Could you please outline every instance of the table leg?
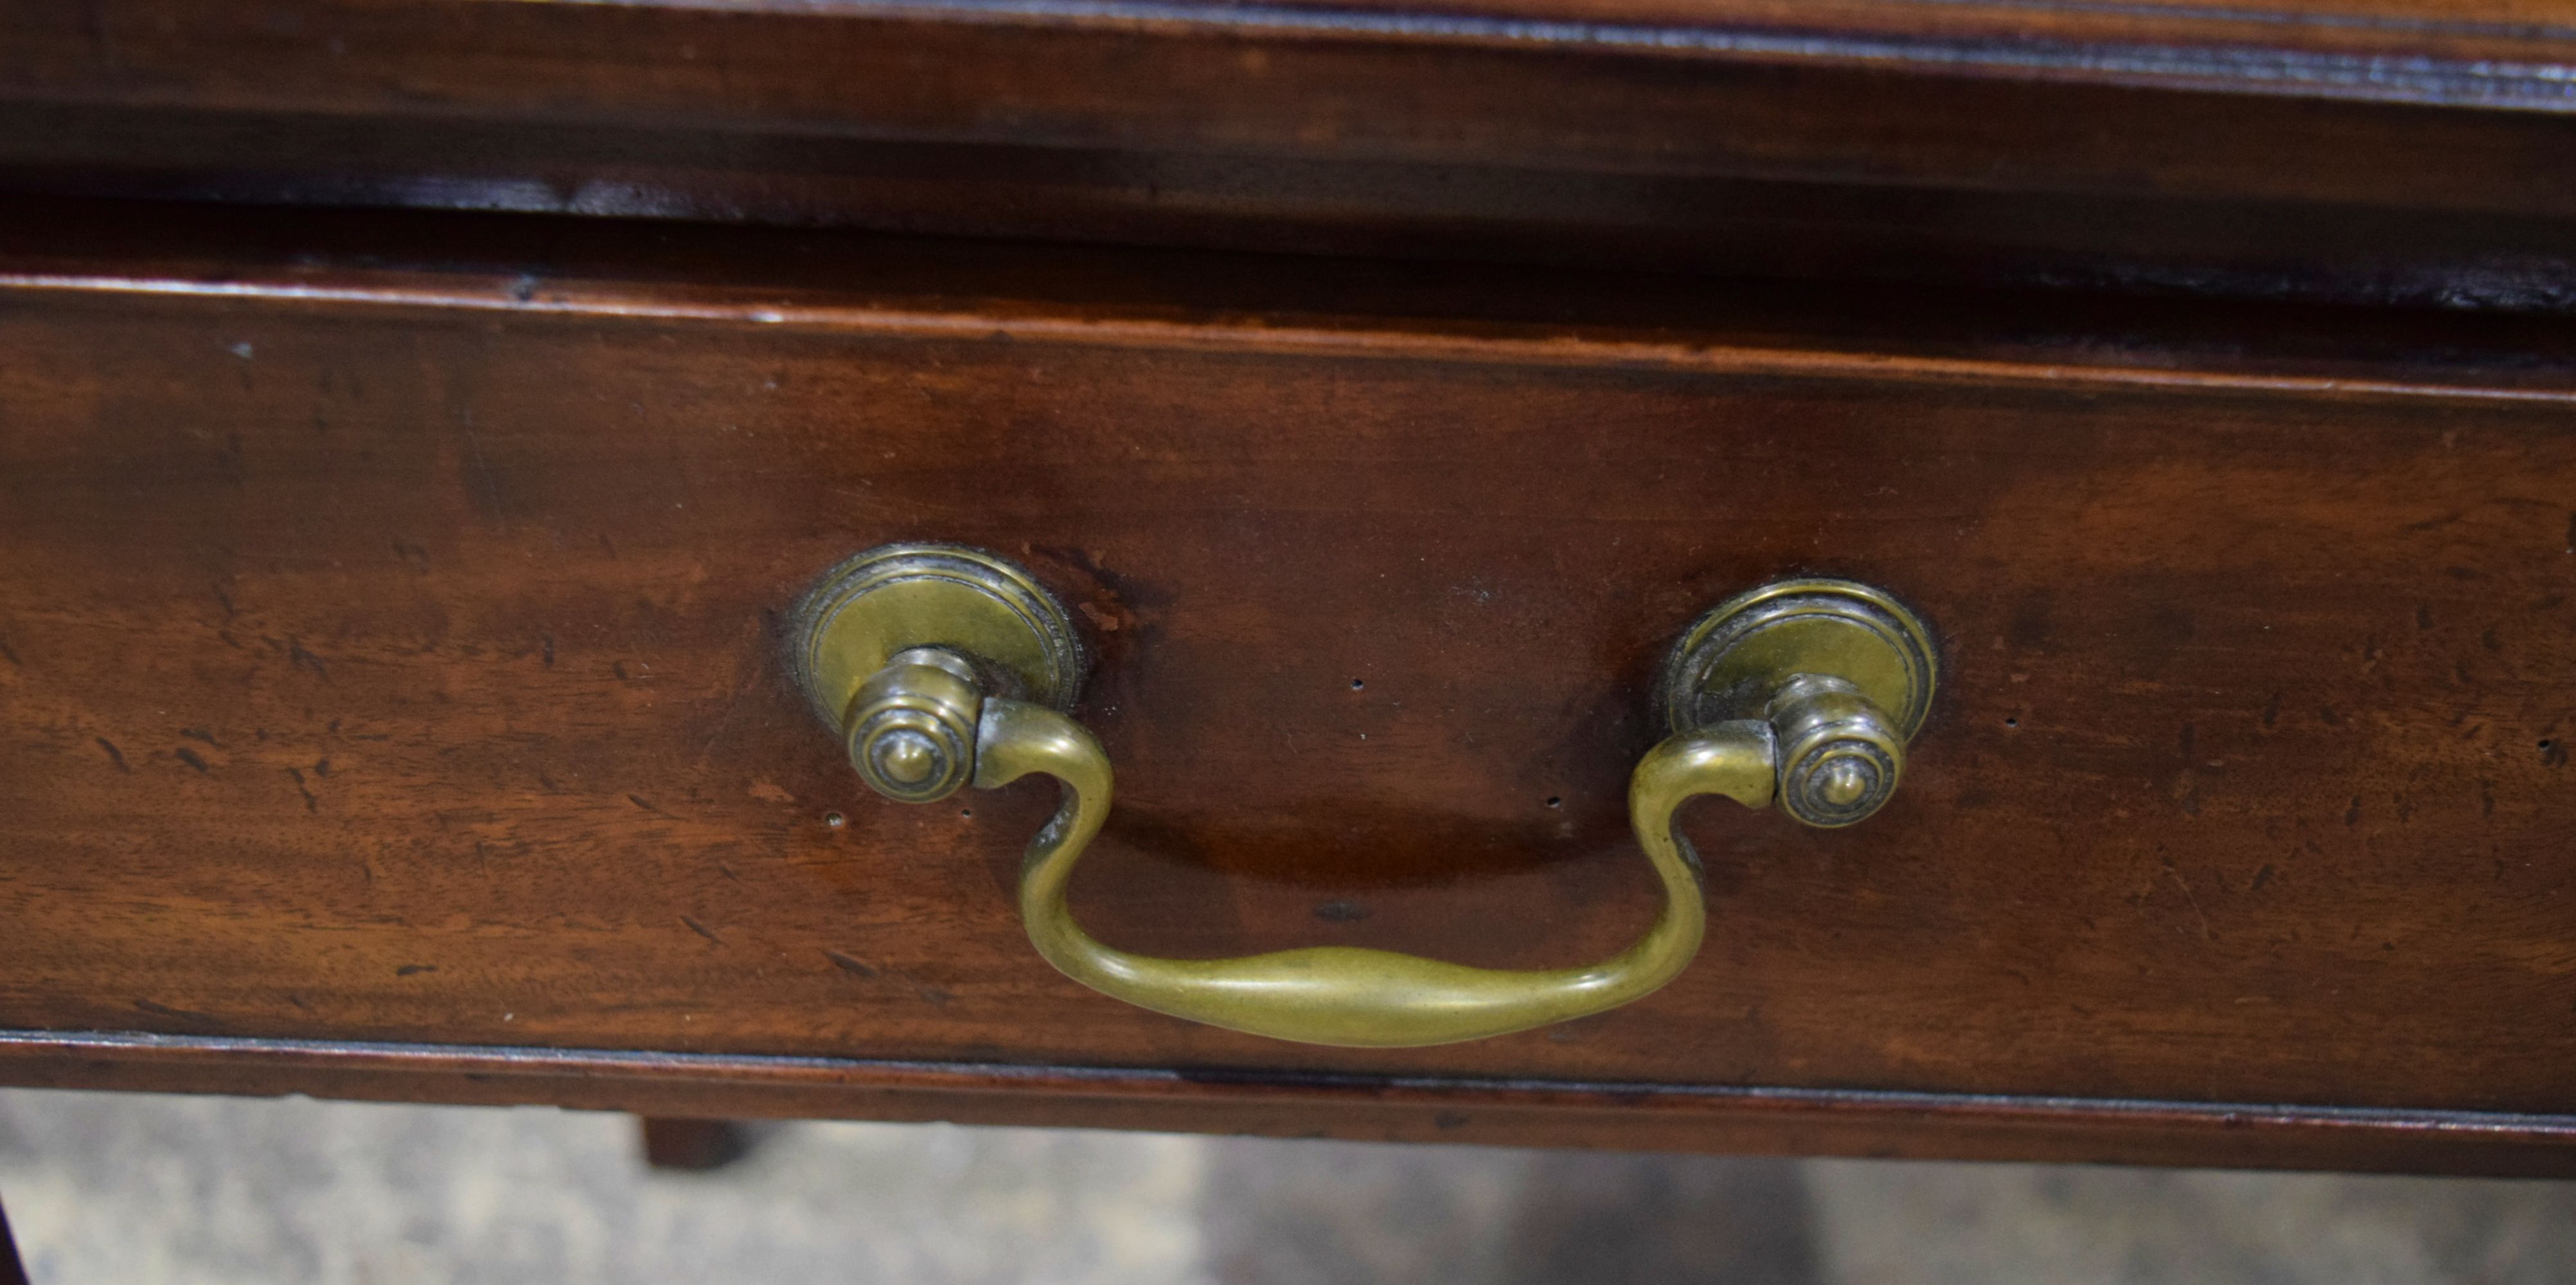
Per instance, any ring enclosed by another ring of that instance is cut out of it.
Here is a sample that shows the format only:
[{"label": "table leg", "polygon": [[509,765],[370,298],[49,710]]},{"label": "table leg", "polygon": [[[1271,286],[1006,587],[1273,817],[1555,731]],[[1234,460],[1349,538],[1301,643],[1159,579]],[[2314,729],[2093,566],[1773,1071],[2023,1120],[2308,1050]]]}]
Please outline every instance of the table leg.
[{"label": "table leg", "polygon": [[739,1123],[730,1121],[651,1117],[638,1117],[645,1159],[653,1168],[699,1171],[717,1169],[741,1158],[750,1149],[750,1133]]},{"label": "table leg", "polygon": [[28,1278],[7,1221],[5,1208],[0,1208],[0,1285],[29,1285]]}]

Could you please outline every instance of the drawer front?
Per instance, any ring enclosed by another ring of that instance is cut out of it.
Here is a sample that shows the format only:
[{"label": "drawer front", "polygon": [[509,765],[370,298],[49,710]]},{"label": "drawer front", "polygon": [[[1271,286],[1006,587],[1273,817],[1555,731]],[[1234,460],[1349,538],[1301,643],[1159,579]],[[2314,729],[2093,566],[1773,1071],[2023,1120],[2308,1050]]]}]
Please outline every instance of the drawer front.
[{"label": "drawer front", "polygon": [[[2576,399],[2526,371],[2511,388],[2209,368],[1834,351],[1828,346],[1614,342],[1433,325],[1336,330],[1030,305],[735,304],[680,285],[540,285],[466,273],[333,277],[239,270],[19,273],[0,314],[0,1027],[230,1040],[423,1044],[1250,1073],[2541,1113],[2576,1112],[2576,788]],[[1709,944],[1677,982],[1632,1006],[1543,1031],[1425,1050],[1347,1050],[1266,1041],[1129,1008],[1062,979],[1031,952],[1013,902],[1021,850],[1056,803],[1041,780],[905,809],[866,792],[786,670],[786,614],[813,578],[856,549],[912,538],[966,542],[1015,559],[1071,608],[1093,657],[1079,712],[1117,764],[1117,808],[1073,891],[1074,912],[1105,941],[1185,957],[1314,944],[1368,945],[1505,968],[1572,965],[1624,946],[1659,904],[1625,816],[1626,773],[1661,731],[1649,694],[1665,648],[1711,602],[1786,573],[1845,575],[1894,590],[1938,631],[1944,683],[1894,802],[1864,826],[1818,831],[1710,801],[1685,814],[1709,882]]]}]

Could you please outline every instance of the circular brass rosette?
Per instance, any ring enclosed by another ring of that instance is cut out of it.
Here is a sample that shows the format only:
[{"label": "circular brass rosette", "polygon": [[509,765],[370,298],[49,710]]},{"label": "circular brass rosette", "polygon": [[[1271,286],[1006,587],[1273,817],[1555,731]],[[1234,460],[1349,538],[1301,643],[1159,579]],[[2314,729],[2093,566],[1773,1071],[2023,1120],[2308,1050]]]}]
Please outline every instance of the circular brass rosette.
[{"label": "circular brass rosette", "polygon": [[[796,607],[789,632],[790,664],[821,719],[842,729],[861,688],[903,653],[930,647],[954,659],[984,694],[1024,700],[1061,711],[1072,708],[1086,663],[1071,618],[1048,592],[1016,567],[988,553],[956,544],[894,544],[859,553],[830,570]],[[886,747],[895,759],[908,764],[918,756],[908,741]]]},{"label": "circular brass rosette", "polygon": [[1852,824],[1874,813],[1892,794],[1903,769],[1904,747],[1927,716],[1938,673],[1931,635],[1913,613],[1884,592],[1856,582],[1811,578],[1780,581],[1730,599],[1702,617],[1679,639],[1664,668],[1661,702],[1670,728],[1679,734],[1738,719],[1766,721],[1777,739],[1780,806],[1803,823],[1826,828]]}]

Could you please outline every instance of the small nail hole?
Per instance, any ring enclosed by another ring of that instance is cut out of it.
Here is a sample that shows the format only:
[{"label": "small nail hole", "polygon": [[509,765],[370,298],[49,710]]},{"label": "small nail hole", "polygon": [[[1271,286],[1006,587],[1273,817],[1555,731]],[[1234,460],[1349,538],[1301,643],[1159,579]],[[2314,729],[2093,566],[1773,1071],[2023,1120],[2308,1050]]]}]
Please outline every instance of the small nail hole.
[{"label": "small nail hole", "polygon": [[1550,808],[1557,808],[1561,806],[1562,802],[1561,797],[1551,796],[1546,801],[1546,806]]},{"label": "small nail hole", "polygon": [[963,818],[972,818],[974,814],[971,808],[965,808],[960,811],[959,815]]},{"label": "small nail hole", "polygon": [[2019,725],[2017,717],[2007,717],[2004,721],[2004,725],[2009,728],[2017,728]]},{"label": "small nail hole", "polygon": [[846,818],[840,812],[829,812],[823,818],[826,827],[839,828],[846,824]]},{"label": "small nail hole", "polygon": [[1352,690],[1360,690],[1364,689],[1365,685],[1364,681],[1358,677],[1351,680],[1350,686]]}]

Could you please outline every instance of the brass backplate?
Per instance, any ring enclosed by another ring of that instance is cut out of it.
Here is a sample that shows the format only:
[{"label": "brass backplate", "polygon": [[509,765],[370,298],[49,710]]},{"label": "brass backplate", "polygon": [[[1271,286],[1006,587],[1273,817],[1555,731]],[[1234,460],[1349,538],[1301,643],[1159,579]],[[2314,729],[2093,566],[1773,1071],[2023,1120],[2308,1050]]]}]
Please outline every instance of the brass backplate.
[{"label": "brass backplate", "polygon": [[1885,592],[1853,581],[1804,577],[1776,582],[1729,599],[1700,618],[1678,641],[1664,668],[1659,697],[1672,732],[1690,732],[1722,721],[1763,718],[1772,695],[1794,675],[1836,676],[1852,684],[1890,716],[1908,739],[1919,729],[1931,705],[1938,665],[1932,638],[1917,616]]},{"label": "brass backplate", "polygon": [[830,570],[797,606],[789,636],[792,667],[824,722],[837,728],[856,690],[898,653],[917,647],[939,647],[971,662],[988,695],[1012,697],[1066,712],[1077,697],[1085,663],[1077,633],[1063,607],[1025,572],[994,555],[962,546],[900,543],[862,552]]}]

